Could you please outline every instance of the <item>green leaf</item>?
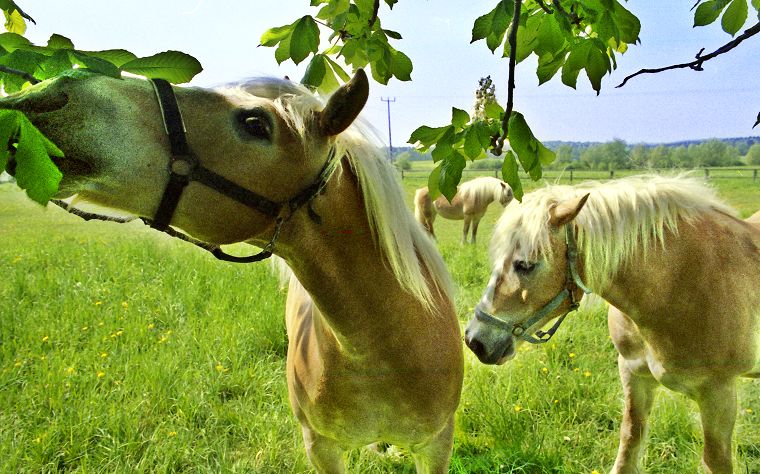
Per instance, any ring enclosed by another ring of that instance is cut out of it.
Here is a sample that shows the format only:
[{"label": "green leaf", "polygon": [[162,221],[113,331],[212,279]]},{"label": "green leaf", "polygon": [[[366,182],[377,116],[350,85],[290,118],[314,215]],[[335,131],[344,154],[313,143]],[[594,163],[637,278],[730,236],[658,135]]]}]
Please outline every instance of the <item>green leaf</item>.
[{"label": "green leaf", "polygon": [[17,146],[15,154],[16,167],[15,172],[16,184],[25,190],[30,198],[44,205],[54,196],[57,191],[62,175],[51,160],[49,156],[63,157],[63,153],[51,142],[20,112],[8,110],[0,110],[0,139],[6,144],[12,136],[17,136]]},{"label": "green leaf", "polygon": [[444,160],[453,153],[453,145],[457,142],[459,138],[457,133],[455,133],[455,129],[452,124],[437,142],[431,153],[431,156],[434,162]]},{"label": "green leaf", "polygon": [[505,157],[501,168],[502,177],[512,189],[514,197],[519,201],[521,201],[524,194],[518,171],[517,159],[512,151],[508,150],[505,154]]},{"label": "green leaf", "polygon": [[278,27],[271,28],[265,31],[262,35],[260,39],[260,45],[262,46],[271,47],[276,45],[283,40],[289,37],[292,34],[293,26],[292,24],[290,25],[285,25]]},{"label": "green leaf", "polygon": [[109,62],[115,66],[120,68],[125,64],[138,58],[136,55],[128,51],[121,49],[111,49],[113,50],[91,51],[81,51],[89,56],[99,58]]},{"label": "green leaf", "polygon": [[328,20],[346,12],[349,8],[350,4],[350,0],[331,0],[323,7],[322,7],[316,16],[321,19]]},{"label": "green leaf", "polygon": [[403,36],[399,33],[395,31],[386,29],[381,30],[389,37],[397,40],[401,40]]},{"label": "green leaf", "polygon": [[428,177],[428,187],[430,198],[433,200],[437,199],[441,194],[439,187],[440,178],[442,170],[443,163],[439,163],[431,172]]},{"label": "green leaf", "polygon": [[333,70],[342,81],[348,83],[351,79],[351,78],[338,63],[331,59],[329,56],[325,55],[325,59],[330,65]]},{"label": "green leaf", "polygon": [[148,78],[160,78],[176,84],[188,82],[203,69],[198,60],[188,54],[176,51],[166,51],[154,55],[129,61],[121,66],[122,70],[131,73],[144,76]]},{"label": "green leaf", "polygon": [[326,73],[327,68],[325,64],[324,55],[318,54],[312,58],[307,67],[304,75],[301,81],[301,83],[315,87],[319,87],[322,83]]},{"label": "green leaf", "polygon": [[470,121],[470,116],[466,111],[453,107],[452,108],[452,119],[451,124],[460,129],[464,128],[466,124]]},{"label": "green leaf", "polygon": [[641,27],[640,20],[632,13],[615,0],[613,12],[613,17],[620,35],[615,37],[622,42],[632,44],[638,42]]},{"label": "green leaf", "polygon": [[466,165],[466,160],[462,154],[455,150],[442,162],[440,169],[441,169],[438,181],[438,188],[443,195],[447,198],[450,203],[457,191],[457,185],[461,180],[462,172]]},{"label": "green leaf", "polygon": [[391,48],[392,60],[391,72],[393,76],[402,81],[411,81],[411,73],[413,69],[413,64],[409,57],[400,51]]},{"label": "green leaf", "polygon": [[529,127],[522,114],[514,111],[509,121],[509,140],[510,146],[517,156],[524,170],[530,175],[531,179],[536,180],[540,179],[542,175],[542,161],[552,162],[554,158],[554,154],[543,146],[535,137]]},{"label": "green leaf", "polygon": [[746,21],[748,16],[748,7],[747,0],[733,0],[726,10],[722,18],[721,23],[723,30],[733,36],[739,31]]},{"label": "green leaf", "polygon": [[599,95],[601,88],[601,82],[603,77],[610,69],[610,62],[609,58],[604,51],[595,47],[591,47],[588,55],[586,67],[587,75],[591,83],[592,87],[597,93]]},{"label": "green leaf", "polygon": [[561,78],[563,83],[568,86],[574,88],[576,87],[577,79],[580,70],[586,67],[587,60],[591,46],[591,42],[588,40],[582,40],[575,44],[574,44],[562,68]]},{"label": "green leaf", "polygon": [[729,0],[708,0],[697,7],[694,17],[694,26],[704,26],[712,23],[717,19],[724,8],[728,4]]},{"label": "green leaf", "polygon": [[438,142],[439,139],[451,129],[454,128],[450,125],[435,128],[423,125],[417,128],[411,135],[407,143],[414,145],[420,142],[419,151],[426,151],[431,146]]},{"label": "green leaf", "polygon": [[56,49],[74,49],[74,44],[70,39],[63,36],[57,34],[53,34],[49,39],[47,45],[49,48]]},{"label": "green leaf", "polygon": [[482,39],[486,39],[487,46],[493,53],[503,41],[505,33],[514,14],[514,3],[506,0],[501,0],[492,11],[476,19],[473,26],[471,43]]},{"label": "green leaf", "polygon": [[6,20],[4,24],[6,31],[22,35],[26,32],[27,26],[24,18],[18,10],[13,10],[12,12],[6,11],[3,12]]},{"label": "green leaf", "polygon": [[70,58],[67,50],[58,50],[51,56],[43,61],[39,66],[40,72],[34,76],[38,79],[43,80],[48,79],[56,76],[71,68],[72,66]]},{"label": "green leaf", "polygon": [[69,53],[69,57],[72,63],[88,69],[88,70],[111,77],[117,78],[121,77],[121,72],[118,67],[103,59],[89,55],[81,51],[71,50]]},{"label": "green leaf", "polygon": [[504,113],[503,107],[496,102],[487,102],[484,108],[485,117],[496,120],[501,120],[501,118]]},{"label": "green leaf", "polygon": [[8,52],[12,52],[17,49],[31,46],[32,44],[29,40],[20,35],[13,33],[2,33],[0,36],[0,46]]},{"label": "green leaf", "polygon": [[290,37],[290,57],[296,65],[302,62],[309,54],[318,52],[319,45],[320,41],[319,36],[319,29],[314,19],[310,16],[306,15],[294,23],[292,33]]},{"label": "green leaf", "polygon": [[557,21],[555,15],[543,15],[539,26],[537,30],[536,37],[537,44],[535,49],[539,56],[544,53],[555,53],[561,50],[564,46],[566,41]]},{"label": "green leaf", "polygon": [[475,126],[472,126],[467,129],[465,133],[465,137],[463,149],[466,156],[472,160],[474,160],[480,156],[483,152],[483,148],[481,145],[477,130]]},{"label": "green leaf", "polygon": [[539,57],[536,72],[540,85],[550,80],[555,75],[565,62],[566,50],[563,50],[555,55],[548,53]]}]

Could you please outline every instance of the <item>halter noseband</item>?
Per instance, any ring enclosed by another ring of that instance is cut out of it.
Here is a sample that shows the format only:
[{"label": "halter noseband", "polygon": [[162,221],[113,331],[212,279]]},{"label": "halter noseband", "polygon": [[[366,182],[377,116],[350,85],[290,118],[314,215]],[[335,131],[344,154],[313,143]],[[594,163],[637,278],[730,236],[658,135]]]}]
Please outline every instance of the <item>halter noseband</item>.
[{"label": "halter noseband", "polygon": [[[255,193],[202,166],[188,145],[185,133],[186,131],[176,97],[171,84],[164,79],[151,79],[159,104],[165,129],[170,142],[171,158],[168,166],[169,178],[157,210],[153,219],[140,217],[143,222],[153,228],[198,246],[212,253],[217,259],[238,263],[258,262],[271,256],[282,226],[299,208],[308,205],[308,212],[311,219],[320,224],[321,219],[312,208],[312,201],[319,195],[323,193],[327,183],[336,167],[335,148],[331,149],[326,162],[314,182],[286,202],[276,202]],[[191,181],[196,181],[246,206],[275,219],[275,227],[272,238],[258,254],[244,257],[239,257],[227,254],[219,246],[198,240],[174,229],[169,225],[185,188]],[[81,211],[70,207],[65,202],[54,200],[53,202],[70,212],[86,220],[94,219],[121,222],[128,222],[133,219],[120,219]]]},{"label": "halter noseband", "polygon": [[[583,284],[577,270],[577,251],[574,227],[570,222],[566,227],[566,253],[567,261],[565,287],[551,300],[526,321],[513,325],[483,310],[480,303],[475,307],[474,314],[476,319],[481,322],[498,326],[507,329],[514,337],[519,338],[533,344],[542,344],[548,342],[557,330],[568,314],[576,310],[579,306],[579,302],[574,299],[573,292],[576,288],[580,288],[586,294],[592,293],[590,289]],[[561,316],[557,320],[548,331],[537,330],[534,337],[525,331],[540,321],[556,309],[566,299],[570,300],[569,309]]]}]

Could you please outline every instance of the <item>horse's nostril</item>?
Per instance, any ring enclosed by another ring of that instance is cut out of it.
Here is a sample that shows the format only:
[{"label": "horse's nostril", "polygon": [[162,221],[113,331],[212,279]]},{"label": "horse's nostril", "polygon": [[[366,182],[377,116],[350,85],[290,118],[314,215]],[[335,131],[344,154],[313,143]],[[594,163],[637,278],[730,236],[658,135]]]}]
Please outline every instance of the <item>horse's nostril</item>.
[{"label": "horse's nostril", "polygon": [[479,340],[475,339],[466,339],[465,342],[468,347],[474,354],[480,358],[484,355],[485,351],[485,347]]}]

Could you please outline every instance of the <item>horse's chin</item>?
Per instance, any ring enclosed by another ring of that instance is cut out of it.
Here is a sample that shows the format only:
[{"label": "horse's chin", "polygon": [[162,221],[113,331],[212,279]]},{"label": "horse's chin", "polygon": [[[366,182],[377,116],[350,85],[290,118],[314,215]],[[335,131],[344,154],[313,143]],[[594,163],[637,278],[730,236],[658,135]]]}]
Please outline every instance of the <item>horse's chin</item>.
[{"label": "horse's chin", "polygon": [[515,357],[516,353],[514,343],[507,348],[507,349],[503,355],[495,362],[495,365],[502,365],[511,360]]}]

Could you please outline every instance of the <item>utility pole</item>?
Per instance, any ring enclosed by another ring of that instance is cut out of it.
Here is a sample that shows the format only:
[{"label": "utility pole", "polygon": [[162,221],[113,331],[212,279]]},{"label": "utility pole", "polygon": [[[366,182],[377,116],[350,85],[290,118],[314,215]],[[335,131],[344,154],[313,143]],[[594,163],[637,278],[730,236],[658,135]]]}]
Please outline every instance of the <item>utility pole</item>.
[{"label": "utility pole", "polygon": [[386,102],[387,106],[388,125],[389,145],[389,161],[393,162],[393,150],[392,141],[391,126],[390,103],[395,102],[396,98],[391,99],[389,98],[382,98],[381,96],[381,101]]}]

